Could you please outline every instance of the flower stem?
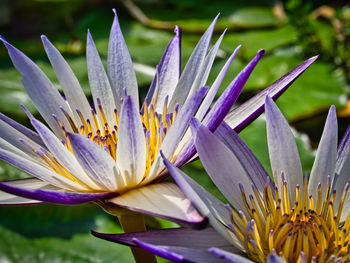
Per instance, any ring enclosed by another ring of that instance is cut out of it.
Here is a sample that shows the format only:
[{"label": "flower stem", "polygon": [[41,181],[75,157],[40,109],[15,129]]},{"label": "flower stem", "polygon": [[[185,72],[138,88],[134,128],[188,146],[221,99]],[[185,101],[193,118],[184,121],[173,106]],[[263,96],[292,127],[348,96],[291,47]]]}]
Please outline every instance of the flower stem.
[{"label": "flower stem", "polygon": [[[125,233],[136,232],[146,231],[146,228],[144,223],[144,219],[142,214],[134,213],[130,213],[122,215],[118,215],[118,218],[123,229]],[[134,258],[136,263],[157,263],[155,256],[138,248],[131,248]]]}]

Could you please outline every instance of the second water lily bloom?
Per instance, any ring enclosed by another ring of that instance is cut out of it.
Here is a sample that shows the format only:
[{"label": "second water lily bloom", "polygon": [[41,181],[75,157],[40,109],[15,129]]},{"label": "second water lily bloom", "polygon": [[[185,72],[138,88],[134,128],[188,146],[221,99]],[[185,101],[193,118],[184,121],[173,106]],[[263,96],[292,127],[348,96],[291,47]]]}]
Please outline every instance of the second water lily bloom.
[{"label": "second water lily bloom", "polygon": [[214,134],[196,120],[192,123],[195,145],[204,167],[213,181],[231,204],[226,205],[213,196],[175,166],[164,158],[165,165],[177,183],[203,216],[207,216],[212,226],[217,232],[211,228],[199,231],[187,229],[172,229],[153,232],[118,235],[93,233],[98,237],[141,248],[147,251],[177,262],[301,262],[348,262],[350,251],[350,194],[348,193],[350,180],[350,126],[338,147],[337,122],[335,107],[330,108],[326,123],[311,172],[310,176],[303,176],[298,150],[291,130],[287,122],[273,101],[267,96],[265,106],[267,129],[267,136],[271,166],[274,180],[272,181],[259,161],[234,131],[224,124],[219,127]]},{"label": "second water lily bloom", "polygon": [[[203,219],[192,206],[190,202],[174,182],[158,182],[166,170],[159,152],[177,166],[182,165],[189,161],[195,153],[188,126],[191,119],[194,115],[213,131],[220,124],[232,107],[254,68],[265,52],[261,49],[248,65],[240,72],[214,104],[210,107],[225,75],[239,48],[239,46],[229,58],[209,90],[205,85],[223,35],[217,41],[209,51],[210,43],[217,17],[201,38],[181,74],[181,34],[179,26],[175,28],[175,35],[169,43],[157,67],[155,76],[145,99],[140,108],[137,83],[132,62],[115,13],[115,17],[111,30],[108,49],[107,68],[106,72],[90,33],[88,31],[86,54],[89,81],[94,105],[91,107],[70,67],[59,52],[46,37],[42,35],[42,41],[46,52],[63,90],[64,97],[35,63],[3,38],[1,39],[7,49],[13,64],[21,74],[23,84],[31,99],[48,126],[39,121],[24,108],[35,130],[30,130],[4,115],[0,114],[0,158],[32,175],[31,178],[0,183],[0,205],[27,204],[46,202],[69,205],[95,201],[110,213],[123,214],[127,211],[141,212],[173,220],[183,224],[201,224]],[[305,70],[315,61],[316,57],[306,61],[281,78],[261,93],[233,111],[229,121],[233,128],[241,129],[259,115],[262,111],[264,94],[269,94],[275,99]]]}]

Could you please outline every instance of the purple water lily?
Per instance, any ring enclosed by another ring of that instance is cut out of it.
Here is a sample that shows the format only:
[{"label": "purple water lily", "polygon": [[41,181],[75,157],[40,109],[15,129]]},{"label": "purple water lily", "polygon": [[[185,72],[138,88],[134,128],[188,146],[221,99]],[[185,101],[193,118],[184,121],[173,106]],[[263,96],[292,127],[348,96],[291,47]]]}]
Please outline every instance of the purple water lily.
[{"label": "purple water lily", "polygon": [[[175,35],[169,43],[156,69],[156,74],[140,111],[137,82],[131,58],[119,26],[116,10],[110,34],[106,72],[90,32],[88,32],[86,50],[88,75],[94,107],[91,107],[70,67],[59,52],[46,37],[42,36],[43,45],[64,93],[64,97],[35,63],[3,38],[1,39],[7,49],[13,64],[21,74],[23,84],[31,99],[48,126],[36,119],[28,110],[23,107],[36,131],[29,129],[0,113],[0,158],[32,175],[32,178],[5,182],[0,183],[0,205],[29,204],[45,202],[69,205],[95,201],[107,211],[118,216],[126,214],[130,211],[145,213],[177,221],[182,224],[202,224],[203,220],[177,185],[170,182],[159,182],[160,178],[165,175],[165,169],[160,152],[178,166],[185,164],[195,155],[195,148],[188,129],[190,120],[194,116],[204,123],[213,132],[229,112],[257,63],[264,54],[264,50],[260,50],[247,66],[240,72],[210,109],[210,107],[226,73],[240,47],[233,52],[210,88],[205,85],[225,31],[209,51],[210,42],[218,16],[214,20],[199,41],[181,74],[181,34],[179,26],[175,28]],[[230,113],[226,120],[233,128],[242,129],[262,112],[264,103],[263,99],[266,93],[275,99],[301,74],[315,61],[317,57],[313,57],[301,64],[253,98]]]},{"label": "purple water lily", "polygon": [[213,133],[197,120],[192,121],[192,128],[196,148],[204,167],[212,180],[232,205],[226,205],[209,193],[165,158],[164,163],[179,186],[203,216],[207,216],[213,228],[198,231],[184,228],[119,235],[94,233],[97,237],[124,244],[141,248],[149,252],[177,262],[345,262],[349,260],[350,244],[350,196],[348,192],[350,180],[350,125],[338,148],[338,133],[336,112],[334,105],[330,108],[322,137],[320,141],[310,176],[303,176],[300,159],[294,137],[288,123],[271,98],[266,97],[265,107],[267,127],[267,137],[270,161],[274,179],[273,182],[261,164],[252,152],[234,131],[224,123]]}]

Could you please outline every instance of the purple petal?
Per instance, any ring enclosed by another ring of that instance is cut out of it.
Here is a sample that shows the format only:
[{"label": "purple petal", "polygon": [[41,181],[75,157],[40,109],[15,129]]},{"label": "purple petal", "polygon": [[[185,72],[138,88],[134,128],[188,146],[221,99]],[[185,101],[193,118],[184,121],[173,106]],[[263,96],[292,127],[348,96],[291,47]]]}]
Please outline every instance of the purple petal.
[{"label": "purple petal", "polygon": [[174,262],[199,263],[223,263],[227,261],[221,260],[211,254],[207,251],[203,250],[187,248],[188,247],[182,247],[160,246],[154,245],[147,243],[141,241],[137,239],[134,239],[134,242],[141,248],[146,251]]},{"label": "purple petal", "polygon": [[186,262],[185,258],[180,254],[178,254],[172,251],[171,248],[170,248],[163,246],[158,246],[142,242],[140,240],[136,239],[133,239],[134,243],[138,245],[137,246],[146,251],[150,253],[161,257],[172,261],[173,262]]},{"label": "purple petal", "polygon": [[264,111],[264,106],[265,98],[268,94],[274,101],[297,79],[319,56],[315,56],[305,61],[301,64],[286,74],[262,91],[238,107],[228,114],[225,120],[236,132],[240,132],[242,129],[248,125],[255,119]]},{"label": "purple petal", "polygon": [[308,186],[309,190],[309,194],[315,197],[317,196],[317,185],[321,182],[322,193],[326,192],[327,185],[322,182],[326,182],[328,176],[331,176],[331,180],[333,180],[336,162],[337,153],[338,133],[338,128],[337,121],[336,110],[334,106],[332,106],[329,111],[327,119],[322,135],[316,154],[315,160],[312,168],[309,180]]},{"label": "purple petal", "polygon": [[[6,182],[0,182],[0,190],[4,191],[13,195],[17,195],[21,197],[46,202],[58,204],[67,204],[65,205],[74,204],[78,204],[93,201],[100,198],[110,195],[110,193],[87,193],[71,192],[67,192],[53,186],[46,186],[47,189],[43,188],[33,189],[29,188],[25,188],[18,182],[21,180],[16,180],[16,184],[13,184],[12,181]],[[27,178],[22,180],[28,180]]]},{"label": "purple petal", "polygon": [[269,255],[267,259],[267,263],[285,263],[285,261],[279,256],[273,253]]},{"label": "purple petal", "polygon": [[0,159],[1,159],[22,170],[30,174],[39,179],[57,187],[66,189],[75,190],[75,189],[84,191],[88,189],[87,188],[58,174],[52,170],[34,161],[23,156],[0,148]]},{"label": "purple petal", "polygon": [[226,32],[226,30],[225,30],[220,37],[216,42],[209,52],[209,53],[205,58],[199,71],[195,79],[188,96],[190,97],[193,93],[206,84],[207,80],[213,64],[220,45],[223,38]]},{"label": "purple petal", "polygon": [[1,113],[0,114],[0,119],[18,131],[23,134],[34,142],[41,146],[44,146],[43,142],[39,135],[33,131],[24,126]]},{"label": "purple petal", "polygon": [[335,172],[340,175],[339,176],[338,181],[342,178],[347,178],[348,181],[350,176],[346,176],[350,173],[350,126],[349,126],[346,131],[339,145],[338,151],[337,154],[336,168]]},{"label": "purple petal", "polygon": [[[337,157],[335,173],[339,175],[336,182],[335,187],[336,191],[343,191],[345,185],[350,182],[350,175],[349,177],[350,171],[350,125],[344,135],[340,143],[337,154]],[[342,214],[341,219],[342,222],[344,222],[350,211],[350,196],[348,193],[346,200],[345,200]],[[335,205],[338,205],[341,195],[337,193]]]},{"label": "purple petal", "polygon": [[12,61],[17,70],[21,73],[22,81],[23,85],[35,106],[48,124],[54,131],[56,135],[63,139],[61,128],[59,126],[52,116],[52,114],[56,114],[59,119],[63,122],[67,130],[71,130],[70,125],[60,108],[63,107],[66,112],[71,113],[71,111],[56,88],[38,66],[31,60],[21,52],[7,42],[3,40]]},{"label": "purple petal", "polygon": [[116,103],[118,104],[120,100],[124,97],[124,89],[128,95],[130,95],[133,99],[136,105],[139,105],[138,91],[138,87],[136,77],[133,66],[131,58],[126,44],[119,25],[117,14],[115,9],[113,9],[115,16],[111,30],[110,35],[108,49],[108,55],[107,64],[108,74],[110,82]]},{"label": "purple petal", "polygon": [[[216,102],[213,107],[205,117],[202,123],[212,131],[216,131],[215,130],[225,117],[230,110],[233,105],[236,101],[249,77],[254,68],[258,62],[265,52],[264,50],[260,50],[256,56],[252,60],[239,74],[229,85],[222,94]],[[195,148],[193,143],[189,143],[186,147],[177,158],[176,163],[177,166],[181,166],[187,162],[195,153]]]},{"label": "purple petal", "polygon": [[[33,200],[6,193],[7,192],[0,191],[0,206],[3,205],[27,205],[43,203],[41,201]],[[48,183],[34,178],[27,178],[29,179],[12,180],[14,181],[6,182],[12,185],[19,186],[32,189],[35,188],[40,188],[48,185]]]},{"label": "purple petal", "polygon": [[43,34],[41,37],[45,50],[62,88],[72,111],[76,124],[80,123],[80,125],[82,124],[78,115],[75,109],[79,109],[82,113],[85,118],[92,119],[91,108],[87,99],[80,85],[78,80],[73,72],[71,68],[60,53]]},{"label": "purple petal", "polygon": [[175,246],[179,247],[181,246],[191,248],[203,249],[207,249],[213,246],[225,248],[226,247],[231,247],[232,245],[227,241],[212,228],[210,227],[200,230],[195,230],[188,228],[178,228],[168,229],[154,230],[145,232],[141,232],[120,234],[103,234],[92,231],[93,235],[103,239],[111,241],[130,246],[136,246],[132,239],[136,238],[144,242],[150,243],[154,245]]},{"label": "purple petal", "polygon": [[268,176],[268,174],[260,162],[251,150],[238,135],[235,131],[228,126],[228,124],[223,121],[221,125],[216,129],[215,134],[231,151],[236,156],[238,161],[239,161],[246,172],[250,179],[254,184],[261,193],[266,185],[266,179]]},{"label": "purple petal", "polygon": [[226,261],[224,262],[235,263],[253,263],[254,261],[249,260],[249,259],[236,254],[231,253],[227,251],[214,247],[208,251],[220,258],[224,259]]},{"label": "purple petal", "polygon": [[111,203],[126,208],[130,210],[163,218],[182,224],[200,228],[206,225],[207,222],[199,215],[190,202],[177,186],[176,184],[168,182],[162,183],[149,185],[129,191],[108,201]]},{"label": "purple petal", "polygon": [[183,105],[187,98],[189,94],[191,88],[196,77],[207,54],[210,42],[213,32],[215,26],[219,15],[216,16],[216,17],[199,41],[197,45],[191,55],[181,75],[180,79],[169,104],[169,110],[172,111],[176,104]]},{"label": "purple petal", "polygon": [[[294,190],[298,183],[302,188],[303,182],[302,169],[299,155],[294,136],[288,123],[272,99],[267,96],[265,101],[266,123],[268,147],[271,166],[272,171],[275,182],[280,191],[281,183],[281,173],[283,172],[289,188]],[[293,204],[295,200],[295,191],[290,191],[289,195]]]},{"label": "purple petal", "polygon": [[158,69],[157,79],[158,83],[158,92],[152,96],[157,96],[156,100],[155,111],[161,113],[162,113],[164,102],[167,95],[170,100],[179,80],[180,75],[181,53],[180,47],[181,41],[180,29],[177,26],[175,29],[176,35],[170,42],[166,49],[164,54],[161,59]]},{"label": "purple petal", "polygon": [[197,112],[195,116],[197,119],[202,120],[205,115],[209,109],[210,105],[211,105],[220,86],[229,68],[233,61],[233,60],[241,47],[240,44],[235,50],[231,56],[229,58],[223,67],[212,85]]},{"label": "purple petal", "polygon": [[143,128],[138,109],[136,107],[133,100],[130,96],[127,96],[122,105],[118,126],[117,153],[117,163],[120,170],[126,180],[126,184],[130,187],[139,183],[144,177],[146,165],[146,143]]},{"label": "purple petal", "polygon": [[256,65],[265,53],[265,50],[260,50],[257,54],[251,61],[237,76],[229,85],[222,94],[216,102],[213,107],[203,121],[203,124],[208,127],[212,131],[214,131],[222,121],[230,110],[233,105],[236,101],[241,92],[249,77]]},{"label": "purple petal", "polygon": [[69,132],[68,136],[75,156],[79,163],[83,168],[84,170],[93,181],[103,189],[110,191],[114,191],[120,188],[124,187],[123,179],[118,176],[114,159],[104,150],[97,144],[86,137],[79,134],[70,134]]},{"label": "purple petal", "polygon": [[[203,87],[195,93],[193,95],[181,108],[174,122],[170,128],[169,131],[163,141],[161,147],[161,149],[166,158],[170,158],[173,154],[181,139],[181,138],[188,127],[190,121],[201,102],[206,93],[208,89],[207,87]],[[163,167],[160,154],[158,153],[156,158],[150,170],[149,174],[143,182],[143,183],[147,183],[153,180],[159,176],[164,167]]]},{"label": "purple petal", "polygon": [[239,183],[243,186],[247,196],[250,194],[254,194],[250,185],[255,181],[251,181],[247,170],[245,169],[248,163],[244,163],[242,156],[237,156],[222,142],[203,125],[201,125],[194,136],[195,140],[195,144],[198,154],[205,169],[212,180],[232,205],[238,210],[246,211],[244,203],[240,194],[240,188]]},{"label": "purple petal", "polygon": [[[174,33],[175,31],[175,36],[171,39],[163,54],[161,59],[157,67],[160,73],[164,76],[159,78],[165,79],[165,76],[171,77],[172,82],[168,85],[170,86],[169,91],[165,96],[161,96],[164,98],[169,94],[170,99],[178,82],[180,76],[181,68],[181,30],[179,26],[175,26]],[[158,76],[157,72],[153,80],[146,96],[145,101],[149,106],[153,99],[156,86]],[[168,71],[174,73],[174,76],[168,76]],[[142,112],[143,110],[144,104],[142,107]],[[164,101],[164,99],[161,100]]]},{"label": "purple petal", "polygon": [[88,32],[87,39],[86,55],[88,72],[89,83],[94,103],[96,109],[98,105],[97,99],[99,99],[106,116],[107,121],[110,127],[112,127],[115,125],[114,116],[114,111],[117,107],[116,104],[119,105],[119,100],[115,101],[108,77],[97,50],[92,37],[89,30]]},{"label": "purple petal", "polygon": [[[0,138],[4,141],[1,141],[1,145],[3,149],[9,150],[13,152],[18,152],[16,153],[22,152],[26,154],[26,156],[29,156],[36,159],[36,155],[33,153],[31,147],[35,149],[41,147],[38,145],[33,141],[32,141],[22,133],[19,131],[17,129],[1,119],[0,120]],[[30,145],[31,149],[22,143],[21,143],[19,139],[25,140],[25,141]],[[7,147],[4,146],[4,143],[9,145]]]},{"label": "purple petal", "polygon": [[231,222],[230,218],[230,214],[223,203],[215,197],[208,192],[201,186],[189,177],[178,168],[172,164],[166,159],[163,157],[164,163],[169,172],[172,176],[181,189],[185,194],[192,202],[202,215],[208,217],[210,223],[224,238],[232,243],[237,244],[236,239],[230,232],[227,227]]},{"label": "purple petal", "polygon": [[94,189],[99,188],[84,171],[77,161],[75,157],[62,143],[46,126],[37,120],[31,117],[31,123],[37,131],[41,137],[45,144],[47,148],[50,152],[59,162],[66,169],[77,179],[84,184]]}]

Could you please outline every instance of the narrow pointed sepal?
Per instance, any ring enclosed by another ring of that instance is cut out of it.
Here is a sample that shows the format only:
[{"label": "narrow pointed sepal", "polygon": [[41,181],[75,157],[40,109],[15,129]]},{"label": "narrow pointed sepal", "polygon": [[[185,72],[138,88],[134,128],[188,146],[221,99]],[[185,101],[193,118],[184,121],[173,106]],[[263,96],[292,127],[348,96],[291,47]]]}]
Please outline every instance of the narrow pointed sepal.
[{"label": "narrow pointed sepal", "polygon": [[314,56],[305,61],[293,69],[259,93],[238,107],[236,108],[225,117],[225,121],[229,124],[231,128],[234,128],[236,132],[239,132],[248,125],[261,114],[264,110],[265,97],[268,95],[274,100],[278,99],[279,97],[311,64],[315,62],[318,56]]},{"label": "narrow pointed sepal", "polygon": [[138,87],[135,73],[130,55],[122,33],[120,28],[116,10],[113,9],[115,16],[111,30],[110,35],[108,47],[108,55],[107,64],[108,74],[115,99],[117,106],[119,102],[124,96],[124,89],[126,92],[126,94],[132,97],[136,105],[139,105],[138,91]]},{"label": "narrow pointed sepal", "polygon": [[101,198],[108,196],[111,193],[83,193],[67,191],[46,184],[40,188],[36,186],[31,188],[27,183],[24,187],[17,179],[16,184],[10,181],[6,182],[0,182],[0,190],[8,193],[14,195],[29,199],[30,199],[57,204],[63,204],[67,205],[78,204],[89,202]]},{"label": "narrow pointed sepal", "polygon": [[56,88],[42,71],[36,64],[20,51],[4,40],[3,40],[12,61],[17,70],[21,73],[22,83],[33,103],[50,127],[53,129],[57,136],[63,138],[62,132],[60,127],[52,116],[52,114],[56,114],[58,118],[63,122],[67,130],[70,130],[70,126],[60,108],[63,107],[66,112],[71,113],[71,111],[62,97]]},{"label": "narrow pointed sepal", "polygon": [[[281,174],[283,173],[289,188],[294,189],[298,185],[303,186],[303,176],[300,158],[294,136],[287,121],[273,100],[268,95],[265,102],[266,123],[268,147],[271,167],[275,183],[280,190],[281,184]],[[292,202],[294,203],[295,199],[295,191],[291,191],[289,194]]]}]

